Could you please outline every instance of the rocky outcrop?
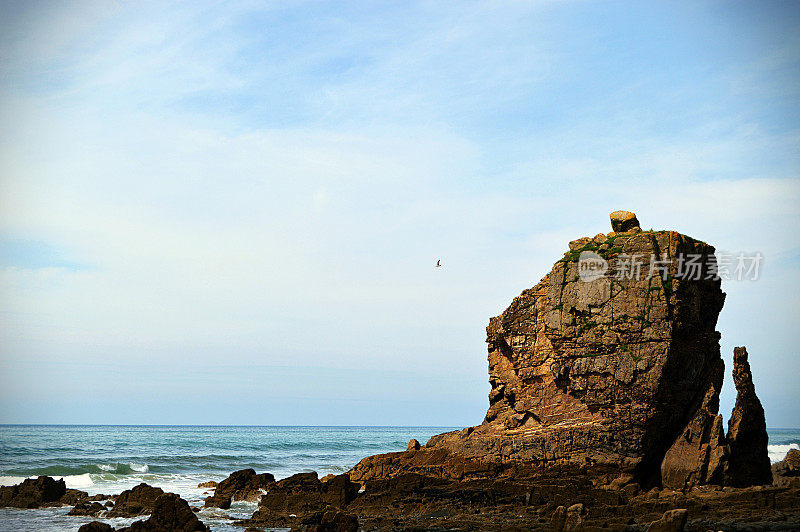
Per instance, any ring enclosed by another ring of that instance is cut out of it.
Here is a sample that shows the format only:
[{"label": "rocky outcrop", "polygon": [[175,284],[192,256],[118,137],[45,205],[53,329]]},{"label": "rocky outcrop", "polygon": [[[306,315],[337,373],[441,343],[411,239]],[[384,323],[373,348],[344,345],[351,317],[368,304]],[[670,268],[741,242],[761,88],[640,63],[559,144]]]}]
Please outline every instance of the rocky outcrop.
[{"label": "rocky outcrop", "polygon": [[778,486],[787,486],[800,487],[800,450],[791,448],[783,460],[774,464],[771,466],[773,478],[773,483]]},{"label": "rocky outcrop", "polygon": [[662,486],[672,488],[685,489],[704,484],[721,484],[727,463],[729,452],[722,426],[722,416],[717,414],[719,399],[717,389],[710,388],[693,418],[667,452],[661,465]]},{"label": "rocky outcrop", "polygon": [[86,492],[71,489],[67,489],[63,479],[56,480],[48,476],[40,476],[34,479],[27,479],[17,485],[0,487],[0,507],[35,508],[46,506],[56,506],[74,503],[87,495]]},{"label": "rocky outcrop", "polygon": [[148,519],[132,523],[129,527],[120,529],[120,532],[206,532],[210,530],[196,516],[187,502],[174,493],[164,493],[158,497],[154,503],[152,513]]},{"label": "rocky outcrop", "polygon": [[287,524],[292,525],[294,521],[312,517],[320,512],[324,512],[333,508],[344,508],[357,497],[359,485],[351,481],[348,474],[337,475],[322,483],[315,472],[296,474],[270,485],[259,501],[259,507],[250,520],[242,523],[250,525],[283,526]]},{"label": "rocky outcrop", "polygon": [[160,488],[152,487],[145,483],[141,483],[131,489],[123,491],[116,499],[114,507],[108,513],[106,517],[134,517],[152,512],[155,506],[156,500],[165,492]]},{"label": "rocky outcrop", "polygon": [[767,449],[768,443],[764,410],[756,394],[746,348],[736,346],[734,353],[733,379],[737,392],[736,402],[728,426],[727,442],[730,448],[730,456],[725,473],[724,483],[730,486],[741,487],[772,484],[772,473]]},{"label": "rocky outcrop", "polygon": [[205,507],[216,507],[224,509],[230,508],[231,502],[240,500],[254,502],[261,496],[262,492],[275,482],[274,476],[269,473],[258,474],[252,469],[245,469],[232,473],[229,477],[222,481],[217,485],[214,494],[205,500]]},{"label": "rocky outcrop", "polygon": [[536,286],[521,293],[502,314],[490,320],[487,333],[490,384],[489,407],[482,425],[434,437],[420,449],[365,459],[350,472],[356,481],[409,472],[452,478],[476,478],[497,474],[518,475],[557,465],[602,473],[609,469],[633,473],[645,487],[661,483],[661,464],[669,449],[691,423],[702,429],[698,440],[693,431],[691,445],[710,445],[724,369],[719,350],[719,333],[714,329],[724,301],[712,246],[673,231],[642,231],[633,213],[616,213],[611,217],[614,228],[624,230],[571,241],[568,252]]}]

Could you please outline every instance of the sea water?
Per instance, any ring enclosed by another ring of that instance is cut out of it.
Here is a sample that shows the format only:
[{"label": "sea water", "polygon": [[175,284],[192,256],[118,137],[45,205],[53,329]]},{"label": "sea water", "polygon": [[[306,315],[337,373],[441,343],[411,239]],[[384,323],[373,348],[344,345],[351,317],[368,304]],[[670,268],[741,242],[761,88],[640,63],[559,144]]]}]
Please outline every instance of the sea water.
[{"label": "sea water", "polygon": [[[0,485],[16,484],[29,477],[47,475],[64,479],[68,487],[81,489],[91,494],[117,494],[142,482],[179,494],[193,506],[200,506],[208,491],[197,487],[200,482],[223,479],[236,470],[252,468],[259,472],[270,472],[278,479],[300,472],[317,471],[320,476],[346,472],[362,458],[374,454],[405,450],[409,439],[414,438],[423,443],[432,436],[458,427],[261,427],[239,426],[74,426],[0,425]],[[0,508],[0,531],[50,531],[75,530],[93,518],[67,516],[68,508],[57,508],[26,510]],[[240,530],[227,517],[248,518],[256,508],[255,503],[237,502],[229,510],[203,509],[198,516],[216,532]],[[781,460],[790,448],[800,446],[800,429],[769,429],[769,451],[772,462]],[[129,524],[133,519],[104,520],[116,528]]]},{"label": "sea water", "polygon": [[[209,491],[197,487],[199,483],[211,480],[220,481],[236,470],[252,468],[259,472],[269,472],[279,479],[301,472],[316,471],[321,476],[346,472],[367,455],[405,450],[411,437],[424,443],[432,436],[456,427],[263,427],[241,426],[76,426],[0,425],[0,485],[14,485],[29,477],[47,475],[65,480],[67,487],[80,489],[91,494],[117,494],[142,482],[179,494],[193,506],[201,506]],[[67,516],[68,508],[24,510],[0,508],[0,530],[35,531],[75,530],[93,518]],[[207,509],[199,513],[200,519],[215,531],[242,531],[241,527],[232,526],[226,516],[240,518],[249,517],[256,509],[256,503],[235,503],[230,510]],[[133,519],[110,519],[105,521],[116,528],[130,523]]]}]

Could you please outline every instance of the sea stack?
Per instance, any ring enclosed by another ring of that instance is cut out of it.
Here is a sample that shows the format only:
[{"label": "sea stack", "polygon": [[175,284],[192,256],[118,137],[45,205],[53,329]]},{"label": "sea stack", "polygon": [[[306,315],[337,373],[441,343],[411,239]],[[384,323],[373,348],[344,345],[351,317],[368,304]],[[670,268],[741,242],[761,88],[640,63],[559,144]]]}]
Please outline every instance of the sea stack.
[{"label": "sea stack", "polygon": [[591,476],[612,473],[645,487],[665,484],[682,488],[698,484],[723,483],[730,453],[718,413],[719,395],[725,373],[716,326],[725,298],[717,272],[714,246],[674,231],[642,231],[635,213],[619,210],[610,215],[613,232],[574,240],[567,251],[537,285],[520,293],[500,315],[490,319],[487,334],[490,391],[489,408],[481,425],[436,436],[415,453],[393,453],[366,458],[351,471],[351,478],[361,481],[409,472],[454,479],[488,476],[523,476],[552,467],[576,470]]}]

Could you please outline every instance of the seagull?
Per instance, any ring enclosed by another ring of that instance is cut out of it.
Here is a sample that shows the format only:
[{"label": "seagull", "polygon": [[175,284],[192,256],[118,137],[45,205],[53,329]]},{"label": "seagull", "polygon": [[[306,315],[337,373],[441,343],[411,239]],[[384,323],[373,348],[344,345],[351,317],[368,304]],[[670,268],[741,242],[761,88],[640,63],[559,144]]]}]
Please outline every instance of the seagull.
[{"label": "seagull", "polygon": [[441,267],[441,260],[437,260],[437,265],[436,263],[435,267]]}]

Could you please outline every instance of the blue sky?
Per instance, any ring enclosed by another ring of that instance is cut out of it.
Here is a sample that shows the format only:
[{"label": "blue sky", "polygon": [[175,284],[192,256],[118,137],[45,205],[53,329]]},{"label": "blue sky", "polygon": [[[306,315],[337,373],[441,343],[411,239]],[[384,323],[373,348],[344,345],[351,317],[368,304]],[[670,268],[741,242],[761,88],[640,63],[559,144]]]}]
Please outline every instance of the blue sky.
[{"label": "blue sky", "polygon": [[[241,2],[4,2],[0,21],[0,422],[469,425],[480,423],[487,405],[485,325],[525,288],[535,285],[574,238],[609,231],[608,213],[621,208],[636,211],[644,227],[676,229],[730,251],[762,252],[766,260],[758,282],[726,282],[727,301],[718,325],[729,372],[733,345],[746,345],[770,427],[800,427],[797,340],[800,251],[795,233],[800,224],[800,5],[792,2]],[[735,397],[728,375],[720,408],[727,417]]]}]

